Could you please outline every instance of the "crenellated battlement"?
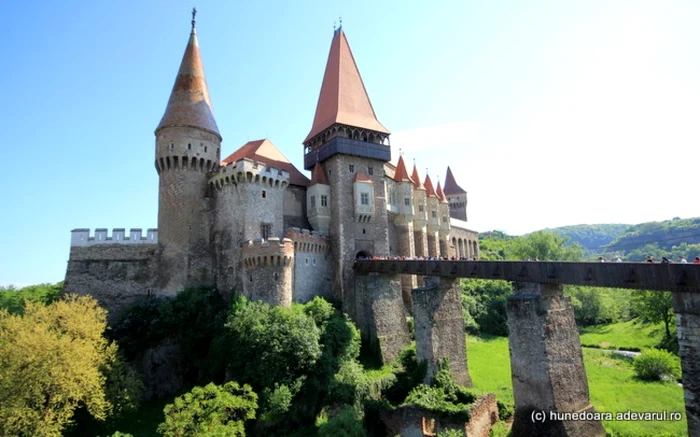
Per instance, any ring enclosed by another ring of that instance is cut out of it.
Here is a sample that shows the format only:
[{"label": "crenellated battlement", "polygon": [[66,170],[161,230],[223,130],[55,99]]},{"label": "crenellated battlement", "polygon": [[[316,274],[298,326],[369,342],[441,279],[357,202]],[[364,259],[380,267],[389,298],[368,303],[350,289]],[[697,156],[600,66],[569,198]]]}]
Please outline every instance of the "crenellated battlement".
[{"label": "crenellated battlement", "polygon": [[291,239],[287,238],[270,238],[266,240],[253,240],[242,244],[242,256],[244,264],[247,269],[251,269],[268,266],[291,266],[294,258],[294,247]]},{"label": "crenellated battlement", "polygon": [[286,239],[291,239],[294,243],[294,253],[310,253],[327,254],[330,250],[330,243],[328,235],[317,231],[311,231],[307,229],[302,229],[293,227],[288,229],[285,234]]},{"label": "crenellated battlement", "polygon": [[71,247],[79,247],[108,244],[158,244],[158,230],[154,228],[148,228],[144,236],[141,228],[131,228],[128,236],[126,236],[126,232],[124,228],[114,228],[110,237],[107,228],[98,228],[94,230],[94,235],[90,237],[90,229],[84,228],[71,230]]},{"label": "crenellated battlement", "polygon": [[271,188],[280,188],[284,189],[289,183],[290,173],[286,170],[267,165],[265,163],[247,158],[243,158],[234,163],[230,163],[219,167],[209,179],[210,186],[214,188],[220,189],[227,185],[234,185],[248,183],[262,184]]}]

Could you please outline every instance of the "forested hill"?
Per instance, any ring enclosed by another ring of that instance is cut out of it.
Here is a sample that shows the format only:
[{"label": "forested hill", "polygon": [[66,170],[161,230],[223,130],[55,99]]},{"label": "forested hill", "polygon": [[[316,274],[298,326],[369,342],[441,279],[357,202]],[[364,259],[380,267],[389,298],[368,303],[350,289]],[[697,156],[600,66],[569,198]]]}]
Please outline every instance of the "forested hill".
[{"label": "forested hill", "polygon": [[570,239],[570,242],[578,242],[584,249],[588,253],[596,254],[605,251],[607,245],[614,241],[624,234],[631,225],[627,224],[597,224],[595,225],[582,224],[553,228],[548,228],[544,231],[549,231]]},{"label": "forested hill", "polygon": [[676,219],[659,222],[650,222],[633,225],[617,224],[578,225],[547,229],[544,230],[569,238],[571,243],[578,242],[586,250],[586,256],[601,255],[608,257],[620,256],[627,261],[641,261],[647,256],[652,256],[659,260],[662,255],[675,259],[680,255],[690,259],[700,255],[700,217],[684,219]]},{"label": "forested hill", "polygon": [[654,245],[663,250],[672,250],[674,246],[677,246],[683,243],[692,244],[700,244],[700,217],[695,218],[666,220],[662,222],[649,222],[636,225],[630,227],[621,235],[607,246],[610,251],[619,251],[630,252],[635,249],[644,247],[650,245]]}]

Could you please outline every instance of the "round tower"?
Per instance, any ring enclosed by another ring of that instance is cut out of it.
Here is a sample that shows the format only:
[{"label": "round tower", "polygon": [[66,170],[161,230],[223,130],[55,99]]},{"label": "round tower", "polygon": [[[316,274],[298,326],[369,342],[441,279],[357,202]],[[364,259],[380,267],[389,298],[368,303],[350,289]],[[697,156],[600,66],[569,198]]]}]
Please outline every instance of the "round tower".
[{"label": "round tower", "polygon": [[213,283],[213,260],[209,244],[210,220],[210,207],[207,192],[207,173],[218,166],[222,138],[214,118],[197,39],[193,12],[192,28],[186,48],[164,115],[155,131],[156,141],[156,152],[155,165],[159,175],[159,203],[158,222],[160,251],[159,288],[167,293],[176,293],[187,287]]},{"label": "round tower", "polygon": [[250,241],[242,245],[243,271],[243,295],[254,301],[260,300],[272,306],[277,305],[289,307],[292,302],[292,274],[294,266],[294,247],[291,239],[273,237],[266,241],[262,240]]}]

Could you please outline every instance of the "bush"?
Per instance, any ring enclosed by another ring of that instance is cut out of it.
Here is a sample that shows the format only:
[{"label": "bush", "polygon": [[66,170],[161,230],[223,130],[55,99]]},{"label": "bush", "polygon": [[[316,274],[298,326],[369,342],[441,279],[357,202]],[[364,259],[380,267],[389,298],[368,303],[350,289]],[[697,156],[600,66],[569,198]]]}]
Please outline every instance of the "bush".
[{"label": "bush", "polygon": [[386,392],[386,399],[393,404],[401,404],[413,388],[420,384],[425,377],[427,370],[427,363],[424,361],[418,364],[416,352],[415,344],[406,347],[401,351],[397,360],[391,364],[395,367],[396,382]]},{"label": "bush", "polygon": [[664,350],[654,349],[647,349],[635,358],[633,363],[636,376],[643,380],[677,380],[681,377],[680,360],[676,356]]},{"label": "bush", "polygon": [[176,398],[172,404],[168,404],[164,409],[165,421],[158,428],[158,432],[165,437],[215,437],[220,436],[241,437],[245,436],[244,422],[248,420],[254,419],[257,406],[257,396],[248,385],[240,386],[235,382],[228,382],[221,387],[211,383],[204,387],[194,387],[191,392]]},{"label": "bush", "polygon": [[497,405],[499,414],[499,418],[501,421],[505,421],[512,417],[514,413],[514,406],[511,404],[506,403],[499,401],[497,401]]},{"label": "bush", "polygon": [[317,437],[366,437],[366,433],[363,427],[362,422],[352,407],[346,406],[336,415],[327,420],[328,421],[319,425]]}]

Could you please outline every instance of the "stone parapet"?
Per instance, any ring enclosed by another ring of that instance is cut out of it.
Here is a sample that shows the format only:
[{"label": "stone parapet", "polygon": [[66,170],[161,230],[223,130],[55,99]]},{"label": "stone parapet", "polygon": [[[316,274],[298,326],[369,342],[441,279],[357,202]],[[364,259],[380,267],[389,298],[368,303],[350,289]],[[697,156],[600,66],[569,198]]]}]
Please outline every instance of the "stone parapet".
[{"label": "stone parapet", "polygon": [[306,229],[302,229],[294,227],[288,229],[285,233],[285,239],[289,239],[293,241],[294,253],[309,253],[328,254],[330,250],[330,241],[328,235],[317,231],[313,231]]},{"label": "stone parapet", "polygon": [[232,163],[221,166],[212,173],[209,178],[209,184],[214,187],[220,189],[227,185],[235,185],[243,183],[253,183],[266,185],[272,188],[285,188],[289,183],[290,173],[286,170],[276,168],[259,161],[244,158]]},{"label": "stone parapet", "polygon": [[92,237],[90,234],[90,229],[85,228],[71,230],[71,247],[81,247],[108,244],[158,244],[158,230],[154,228],[148,228],[144,236],[141,228],[131,228],[128,237],[124,228],[114,228],[111,235],[108,234],[108,229],[104,228],[96,228]]},{"label": "stone parapet", "polygon": [[294,256],[294,248],[292,240],[288,238],[271,238],[267,240],[254,240],[242,244],[242,256],[246,269],[254,269],[260,267],[282,265],[287,266],[292,263]]}]

